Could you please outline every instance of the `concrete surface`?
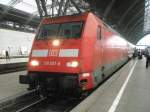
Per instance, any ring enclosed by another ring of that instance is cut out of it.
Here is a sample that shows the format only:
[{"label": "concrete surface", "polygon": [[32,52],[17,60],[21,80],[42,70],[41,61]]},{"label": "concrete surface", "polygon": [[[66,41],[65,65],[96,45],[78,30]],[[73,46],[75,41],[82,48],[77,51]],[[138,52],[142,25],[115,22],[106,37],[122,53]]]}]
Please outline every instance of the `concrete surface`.
[{"label": "concrete surface", "polygon": [[27,85],[25,85],[19,84],[19,75],[22,74],[26,74],[26,71],[20,71],[22,72],[17,72],[11,73],[0,75],[0,101],[4,99],[15,95],[21,93],[26,92]]},{"label": "concrete surface", "polygon": [[136,67],[128,84],[126,90],[125,90],[122,98],[116,110],[116,112],[150,112],[150,66],[147,70],[145,67],[145,60],[143,59],[144,60],[139,60],[137,64],[136,63]]}]

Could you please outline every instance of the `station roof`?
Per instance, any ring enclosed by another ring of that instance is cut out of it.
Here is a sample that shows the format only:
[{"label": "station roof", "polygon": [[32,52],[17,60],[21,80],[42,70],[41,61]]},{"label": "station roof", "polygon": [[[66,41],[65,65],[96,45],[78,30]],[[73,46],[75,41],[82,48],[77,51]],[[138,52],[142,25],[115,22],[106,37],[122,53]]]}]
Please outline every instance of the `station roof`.
[{"label": "station roof", "polygon": [[144,26],[145,22],[144,23],[145,17],[145,0],[87,0],[88,4],[89,3],[92,10],[92,11],[96,12],[99,16],[115,29],[119,32],[129,41],[134,44],[136,44],[146,33],[150,33],[149,31],[145,32],[144,30]]},{"label": "station roof", "polygon": [[33,14],[17,9],[14,8],[10,6],[5,6],[7,5],[0,4],[0,16],[1,14],[0,19],[1,23],[6,21],[10,21],[15,22],[21,25],[26,25],[24,24],[28,25],[32,25],[31,26],[36,28],[38,26],[40,18],[38,16],[34,16]]},{"label": "station roof", "polygon": [[[5,4],[0,6],[0,14],[4,14],[3,15],[0,19],[7,20],[13,19],[12,20],[20,22],[22,24],[24,24],[24,21],[29,24],[33,26],[37,26],[39,22],[39,16],[43,16],[43,14],[51,13],[50,16],[57,16],[65,14],[69,14],[77,12],[92,11],[102,19],[109,25],[119,32],[119,33],[123,35],[125,39],[134,44],[136,44],[145,34],[150,33],[150,22],[150,0],[8,0],[6,3],[6,0],[2,0],[1,4],[2,3]],[[5,10],[5,6],[4,5],[6,5],[9,10],[3,11]],[[59,13],[55,14],[56,10]],[[50,9],[46,11],[45,9]],[[145,12],[147,11],[148,13]],[[149,24],[148,22],[149,19]]]}]

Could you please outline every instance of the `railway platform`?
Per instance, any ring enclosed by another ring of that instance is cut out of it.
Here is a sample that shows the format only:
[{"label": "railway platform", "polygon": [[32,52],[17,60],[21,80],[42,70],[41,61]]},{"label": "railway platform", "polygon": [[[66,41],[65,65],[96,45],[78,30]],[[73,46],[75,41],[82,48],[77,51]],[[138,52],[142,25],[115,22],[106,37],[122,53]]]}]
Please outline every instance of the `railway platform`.
[{"label": "railway platform", "polygon": [[0,102],[4,99],[6,99],[10,97],[14,96],[18,94],[26,92],[27,91],[26,87],[27,89],[27,85],[25,85],[19,84],[19,75],[22,74],[26,74],[26,71],[22,71],[18,72],[14,72],[12,73],[2,74],[0,76]]},{"label": "railway platform", "polygon": [[9,59],[0,59],[0,65],[3,64],[9,64],[16,63],[27,62],[28,60],[28,58],[11,58]]},{"label": "railway platform", "polygon": [[147,70],[145,67],[145,63],[146,59],[144,58],[141,60],[136,60],[138,59],[132,60],[125,65],[103,84],[87,98],[73,109],[71,112],[149,112],[150,110],[150,66]]},{"label": "railway platform", "polygon": [[6,59],[0,58],[0,74],[5,73],[7,73],[20,70],[25,70],[26,69],[27,61],[28,63],[28,58],[26,57],[18,57],[20,58],[16,58]]}]

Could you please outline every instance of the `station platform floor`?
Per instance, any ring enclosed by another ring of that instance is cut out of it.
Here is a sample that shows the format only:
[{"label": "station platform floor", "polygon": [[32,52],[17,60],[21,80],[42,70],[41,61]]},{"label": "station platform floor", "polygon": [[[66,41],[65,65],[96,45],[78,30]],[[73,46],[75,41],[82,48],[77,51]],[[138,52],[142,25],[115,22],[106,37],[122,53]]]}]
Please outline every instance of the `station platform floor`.
[{"label": "station platform floor", "polygon": [[150,66],[147,70],[145,66],[146,60],[143,56],[143,59],[141,60],[136,59],[130,61],[125,65],[110,78],[103,84],[97,89],[87,98],[72,110],[71,112],[150,112]]},{"label": "station platform floor", "polygon": [[88,111],[89,112],[150,112],[150,68],[146,69],[145,66],[145,58],[141,59],[143,60],[133,60],[131,61],[115,74],[113,74],[117,76],[116,77],[114,80],[104,93],[93,105]]},{"label": "station platform floor", "polygon": [[13,58],[9,59],[0,59],[0,64],[5,64],[16,63],[27,62],[28,60],[28,58]]},{"label": "station platform floor", "polygon": [[21,71],[19,72],[15,72],[11,73],[3,74],[0,75],[0,102],[3,100],[16,95],[22,93],[26,92],[27,90],[28,85],[27,87],[27,85],[19,84],[19,75],[22,74],[26,74],[26,71]]}]

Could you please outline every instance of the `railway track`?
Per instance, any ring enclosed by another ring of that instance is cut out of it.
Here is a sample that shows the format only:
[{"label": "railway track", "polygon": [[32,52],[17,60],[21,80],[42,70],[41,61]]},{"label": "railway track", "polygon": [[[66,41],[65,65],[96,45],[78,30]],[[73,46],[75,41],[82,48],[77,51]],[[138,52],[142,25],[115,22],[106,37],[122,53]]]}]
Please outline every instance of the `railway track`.
[{"label": "railway track", "polygon": [[0,112],[17,112],[15,111],[27,105],[39,100],[40,98],[38,90],[33,90],[28,92],[27,92],[16,95],[2,100],[0,102]]},{"label": "railway track", "polygon": [[35,102],[20,109],[15,112],[68,112],[80,102],[82,100],[77,99],[65,98],[57,99],[45,98],[41,98],[41,99]]},{"label": "railway track", "polygon": [[41,103],[45,100],[47,99],[45,98],[41,98],[41,99],[37,101],[32,103],[32,104],[26,106],[16,111],[17,112],[24,112],[29,109]]},{"label": "railway track", "polygon": [[14,97],[6,101],[2,102],[0,102],[0,112],[68,112],[80,102],[82,101],[81,99],[73,98],[69,97],[69,99],[67,96],[65,97],[60,96],[59,98],[57,97],[52,96],[46,97],[41,97],[40,94],[39,90],[34,90],[23,94],[16,97]]}]

